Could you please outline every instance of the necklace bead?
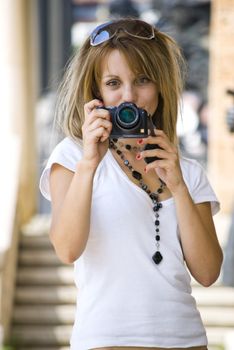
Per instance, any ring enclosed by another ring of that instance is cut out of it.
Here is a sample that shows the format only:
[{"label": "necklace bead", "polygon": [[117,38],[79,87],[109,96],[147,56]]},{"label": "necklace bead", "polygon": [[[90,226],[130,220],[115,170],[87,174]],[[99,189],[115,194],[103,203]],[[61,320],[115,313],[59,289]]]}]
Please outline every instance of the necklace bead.
[{"label": "necklace bead", "polygon": [[155,264],[159,264],[162,260],[163,258],[160,252],[158,251],[156,251],[156,252],[153,256],[152,258],[155,263]]},{"label": "necklace bead", "polygon": [[130,146],[132,145],[126,144],[125,147],[127,150],[131,150],[132,147]]},{"label": "necklace bead", "polygon": [[139,181],[142,179],[142,176],[138,171],[134,170],[132,172],[132,176]]},{"label": "necklace bead", "polygon": [[[121,150],[119,150],[116,144],[118,141],[118,139],[114,139],[110,140],[110,148],[114,149],[114,150],[120,157],[123,160],[125,167],[126,165],[131,172],[131,175],[137,180],[139,181],[139,184],[142,189],[147,193],[152,201],[153,205],[153,210],[155,214],[156,219],[154,223],[155,225],[156,237],[155,235],[156,245],[157,250],[155,253],[152,257],[153,261],[157,265],[161,262],[163,258],[162,255],[159,250],[158,250],[160,246],[159,243],[160,239],[159,228],[160,223],[159,216],[159,211],[163,206],[161,202],[159,202],[159,195],[164,192],[163,191],[163,190],[166,186],[164,182],[160,179],[160,185],[158,189],[154,192],[151,192],[147,185],[143,182],[143,178],[141,173],[135,170],[126,158]],[[132,150],[132,146],[127,144],[126,143],[125,147],[128,151]]]}]

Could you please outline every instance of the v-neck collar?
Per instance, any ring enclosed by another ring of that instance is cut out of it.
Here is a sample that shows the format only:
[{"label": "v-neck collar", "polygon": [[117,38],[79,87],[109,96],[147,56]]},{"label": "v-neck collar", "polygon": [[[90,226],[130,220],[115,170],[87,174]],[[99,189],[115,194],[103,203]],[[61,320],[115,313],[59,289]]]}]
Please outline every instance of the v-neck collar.
[{"label": "v-neck collar", "polygon": [[[122,177],[123,178],[127,181],[130,186],[132,186],[147,199],[147,201],[151,203],[152,205],[152,202],[150,198],[147,193],[132,181],[131,181],[127,175],[123,170],[113,155],[110,149],[108,149],[107,154],[107,155],[111,162],[114,167]],[[173,197],[170,197],[162,201],[160,201],[163,205],[167,205],[174,201]]]}]

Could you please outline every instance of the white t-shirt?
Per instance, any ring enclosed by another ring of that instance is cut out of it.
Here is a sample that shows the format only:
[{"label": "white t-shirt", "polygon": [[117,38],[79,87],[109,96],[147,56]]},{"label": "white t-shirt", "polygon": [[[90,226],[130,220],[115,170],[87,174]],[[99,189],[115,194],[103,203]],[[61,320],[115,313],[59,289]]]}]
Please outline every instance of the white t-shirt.
[{"label": "white t-shirt", "polygon": [[[75,281],[78,289],[76,318],[71,339],[71,350],[84,350],[101,347],[112,346],[125,346],[179,348],[206,345],[207,341],[206,334],[194,299],[191,295],[190,276],[185,264],[181,247],[174,202],[173,197],[162,202],[163,207],[160,211],[160,250],[163,256],[162,262],[158,266],[153,262],[152,257],[156,250],[155,243],[155,217],[152,207],[152,202],[148,195],[139,187],[132,182],[118,165],[109,149],[102,161],[99,165],[95,174],[92,200],[90,232],[86,248],[83,253],[74,264]],[[181,167],[184,179],[195,203],[211,202],[213,215],[219,208],[219,204],[202,168],[196,161],[182,158]],[[77,162],[82,158],[82,146],[66,137],[55,149],[49,159],[40,181],[40,188],[43,195],[50,200],[49,178],[50,168],[53,163],[58,163],[75,172]]]}]

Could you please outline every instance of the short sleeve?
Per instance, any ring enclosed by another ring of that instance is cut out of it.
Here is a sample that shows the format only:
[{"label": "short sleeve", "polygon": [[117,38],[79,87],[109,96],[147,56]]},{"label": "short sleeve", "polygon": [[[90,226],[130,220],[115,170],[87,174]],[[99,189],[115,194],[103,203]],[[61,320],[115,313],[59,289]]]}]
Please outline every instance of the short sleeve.
[{"label": "short sleeve", "polygon": [[42,194],[47,200],[51,200],[49,181],[50,171],[53,164],[57,163],[72,171],[75,171],[77,163],[82,157],[82,143],[76,143],[71,139],[67,137],[62,140],[53,150],[41,175],[39,183],[39,187]]},{"label": "short sleeve", "polygon": [[195,204],[206,202],[210,202],[211,206],[212,214],[215,215],[220,209],[220,204],[214,191],[208,179],[205,171],[201,165],[197,161],[183,158],[181,162],[181,166],[184,178],[188,188],[191,196]]}]

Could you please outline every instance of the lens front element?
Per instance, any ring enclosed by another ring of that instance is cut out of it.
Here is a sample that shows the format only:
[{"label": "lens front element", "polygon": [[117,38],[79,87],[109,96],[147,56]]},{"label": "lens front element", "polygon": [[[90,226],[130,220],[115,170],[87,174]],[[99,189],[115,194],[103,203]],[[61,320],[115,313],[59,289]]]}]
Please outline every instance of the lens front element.
[{"label": "lens front element", "polygon": [[139,115],[138,110],[131,105],[132,106],[124,106],[120,109],[117,112],[117,121],[120,127],[126,129],[130,129],[134,127],[138,124],[139,120]]}]

